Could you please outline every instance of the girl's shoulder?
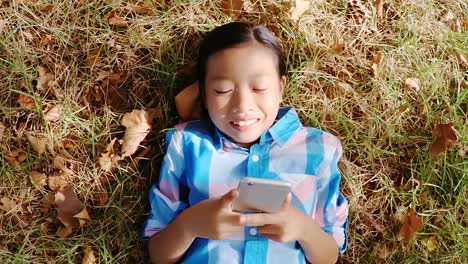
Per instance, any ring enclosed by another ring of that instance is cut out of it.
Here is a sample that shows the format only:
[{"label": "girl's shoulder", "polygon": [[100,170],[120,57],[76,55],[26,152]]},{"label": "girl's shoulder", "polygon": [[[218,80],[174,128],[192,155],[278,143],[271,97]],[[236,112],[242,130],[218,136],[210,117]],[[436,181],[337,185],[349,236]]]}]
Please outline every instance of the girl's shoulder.
[{"label": "girl's shoulder", "polygon": [[212,138],[214,129],[212,122],[209,120],[193,120],[189,121],[175,125],[174,127],[168,130],[167,134],[170,136],[176,134],[181,137],[185,140],[189,140],[199,138]]},{"label": "girl's shoulder", "polygon": [[304,133],[306,142],[311,143],[315,143],[324,147],[336,149],[341,149],[341,143],[339,138],[333,134],[329,132],[317,128],[311,127],[302,127],[301,132],[299,133]]}]

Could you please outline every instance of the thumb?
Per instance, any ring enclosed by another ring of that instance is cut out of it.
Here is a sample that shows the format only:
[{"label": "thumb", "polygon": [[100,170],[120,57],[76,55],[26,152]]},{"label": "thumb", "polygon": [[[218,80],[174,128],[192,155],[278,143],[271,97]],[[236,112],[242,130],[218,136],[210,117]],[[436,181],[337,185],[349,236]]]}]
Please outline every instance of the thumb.
[{"label": "thumb", "polygon": [[220,198],[221,206],[226,208],[230,208],[232,203],[238,196],[238,191],[235,189],[233,189],[231,190],[225,194]]},{"label": "thumb", "polygon": [[282,208],[284,208],[289,205],[292,199],[292,197],[291,193],[288,193],[288,194],[284,201],[283,200]]}]

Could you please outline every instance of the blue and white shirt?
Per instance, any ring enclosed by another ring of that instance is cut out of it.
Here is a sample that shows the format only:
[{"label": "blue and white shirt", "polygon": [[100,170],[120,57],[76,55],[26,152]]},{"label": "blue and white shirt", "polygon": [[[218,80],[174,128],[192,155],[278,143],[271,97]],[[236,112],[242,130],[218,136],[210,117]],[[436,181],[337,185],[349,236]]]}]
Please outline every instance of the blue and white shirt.
[{"label": "blue and white shirt", "polygon": [[[313,128],[303,127],[294,109],[281,107],[277,119],[271,128],[262,134],[259,141],[248,149],[238,146],[225,137],[209,120],[192,121],[178,125],[169,131],[166,136],[167,150],[161,169],[159,183],[151,188],[149,196],[151,211],[143,227],[143,237],[148,238],[165,228],[183,210],[205,200],[218,197],[237,187],[240,180],[245,176],[253,177],[284,180],[292,184],[292,204],[311,217],[330,235],[336,240],[340,252],[345,252],[347,241],[348,202],[339,191],[339,186],[341,175],[337,164],[342,154],[342,150],[339,140],[329,133]],[[307,263],[304,254],[298,242],[280,243],[267,239],[252,227],[245,227],[243,232],[236,233],[224,240],[212,240],[201,238],[196,238],[184,256],[182,263],[256,263]]]}]

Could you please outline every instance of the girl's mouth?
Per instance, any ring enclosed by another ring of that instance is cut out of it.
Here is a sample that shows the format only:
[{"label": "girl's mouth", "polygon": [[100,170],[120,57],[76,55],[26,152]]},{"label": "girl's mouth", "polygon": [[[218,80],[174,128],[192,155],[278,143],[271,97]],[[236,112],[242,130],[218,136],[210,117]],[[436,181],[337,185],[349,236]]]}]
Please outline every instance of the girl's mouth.
[{"label": "girl's mouth", "polygon": [[247,129],[251,126],[258,122],[259,119],[250,119],[248,120],[236,121],[232,121],[230,122],[231,126],[237,130],[243,130]]}]

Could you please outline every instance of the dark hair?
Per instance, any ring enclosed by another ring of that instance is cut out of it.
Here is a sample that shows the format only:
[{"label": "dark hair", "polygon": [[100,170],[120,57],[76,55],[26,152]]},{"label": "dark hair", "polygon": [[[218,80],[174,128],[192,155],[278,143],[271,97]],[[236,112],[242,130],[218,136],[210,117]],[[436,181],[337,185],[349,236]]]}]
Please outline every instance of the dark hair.
[{"label": "dark hair", "polygon": [[200,47],[198,57],[198,78],[200,93],[200,98],[204,103],[205,97],[205,82],[207,62],[210,56],[218,52],[235,46],[244,43],[255,41],[270,49],[276,56],[279,76],[282,76],[286,74],[286,66],[281,47],[278,40],[275,36],[269,29],[262,25],[254,25],[242,22],[232,22],[218,27],[207,34]]}]

